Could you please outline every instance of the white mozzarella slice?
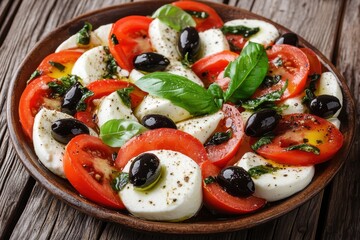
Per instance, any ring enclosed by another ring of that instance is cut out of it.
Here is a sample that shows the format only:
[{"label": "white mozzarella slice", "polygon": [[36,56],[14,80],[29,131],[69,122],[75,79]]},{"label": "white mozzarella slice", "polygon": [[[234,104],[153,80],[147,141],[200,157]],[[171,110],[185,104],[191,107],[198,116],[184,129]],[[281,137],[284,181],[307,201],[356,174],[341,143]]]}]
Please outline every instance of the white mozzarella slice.
[{"label": "white mozzarella slice", "polygon": [[109,46],[109,37],[111,29],[113,25],[112,23],[110,24],[103,25],[98,28],[94,30],[94,33],[100,41],[102,46]]},{"label": "white mozzarella slice", "polygon": [[170,59],[180,60],[180,56],[177,49],[178,33],[177,31],[169,27],[158,19],[154,19],[150,24],[149,29],[149,35],[152,46],[156,52],[157,52]]},{"label": "white mozzarella slice", "polygon": [[184,65],[179,61],[171,61],[170,65],[166,68],[166,72],[168,72],[177,75],[182,76],[196,83],[201,86],[205,86],[204,85],[200,78],[189,68],[184,67]]},{"label": "white mozzarella slice", "polygon": [[129,81],[133,83],[134,83],[138,80],[145,75],[146,74],[144,74],[141,72],[135,69],[132,69],[129,76]]},{"label": "white mozzarella slice", "polygon": [[79,44],[77,41],[78,41],[78,35],[76,34],[73,35],[59,45],[55,51],[56,52],[60,52],[60,51],[72,49],[77,50],[85,50],[90,49],[97,46],[101,45],[101,41],[94,32],[90,32],[90,43],[86,45]]},{"label": "white mozzarella slice", "polygon": [[271,165],[280,169],[270,173],[263,174],[256,178],[252,178],[254,182],[255,186],[255,191],[254,196],[266,199],[267,201],[271,202],[280,200],[290,196],[304,189],[311,181],[314,175],[315,171],[315,166],[293,166],[278,164],[272,161],[267,160],[256,154],[251,152],[248,152],[243,155],[239,162],[234,165],[244,168],[247,172],[251,168],[262,165]]},{"label": "white mozzarella slice", "polygon": [[[65,145],[57,141],[52,137],[51,132],[51,125],[57,120],[61,119],[74,118],[67,114],[54,110],[49,110],[44,108],[39,111],[35,117],[34,121],[33,132],[33,140],[34,148],[35,152],[39,159],[42,164],[52,172],[57,175],[61,177],[65,178],[63,166],[63,157],[65,149]],[[91,136],[98,136],[93,130],[89,128]]]},{"label": "white mozzarella slice", "polygon": [[98,122],[98,126],[100,127],[105,123],[110,120],[115,119],[122,119],[136,121],[137,123],[137,119],[133,114],[131,108],[125,105],[120,97],[117,92],[114,92],[104,98],[103,99],[100,103],[96,114]]},{"label": "white mozzarella slice", "polygon": [[221,111],[219,111],[213,114],[201,117],[191,119],[178,123],[177,126],[178,130],[184,131],[184,132],[188,133],[196,138],[203,144],[204,144],[209,137],[213,134],[219,123],[224,117],[224,113]]},{"label": "white mozzarella slice", "polygon": [[173,104],[170,100],[164,99],[150,95],[147,95],[135,110],[135,115],[138,119],[142,119],[145,115],[152,114],[158,114],[166,116],[173,120],[176,123],[187,119],[191,117],[191,114],[186,110],[180,107]]},{"label": "white mozzarella slice", "polygon": [[[109,55],[107,47],[103,46],[98,46],[87,51],[79,57],[79,58],[75,63],[72,70],[72,74],[79,76],[82,80],[83,85],[87,85],[94,81],[101,79],[108,75],[107,64],[108,59],[109,61]],[[129,73],[125,70],[119,68],[118,66],[118,71],[116,75],[112,76],[114,78],[118,78],[127,77]]]},{"label": "white mozzarella slice", "polygon": [[[162,169],[162,175],[158,182],[150,190],[142,191],[136,190],[132,184],[128,183],[119,194],[125,206],[132,215],[149,220],[164,221],[181,221],[189,218],[195,215],[202,205],[202,190],[201,186],[202,182],[200,168],[192,159],[181,153],[167,150],[148,151],[154,154],[159,158]],[[123,172],[129,172],[131,161],[125,167]]]},{"label": "white mozzarella slice", "polygon": [[307,108],[302,103],[302,98],[301,96],[297,96],[295,97],[286,99],[286,100],[282,102],[282,104],[287,106],[282,112],[283,115],[297,113],[303,113],[307,112]]},{"label": "white mozzarella slice", "polygon": [[199,33],[200,43],[201,48],[200,51],[199,58],[202,58],[225,50],[229,50],[229,46],[228,42],[226,38],[220,29],[209,29],[207,30]]},{"label": "white mozzarella slice", "polygon": [[331,117],[333,118],[326,119],[333,124],[337,129],[341,129],[340,128],[341,123],[339,119],[335,117]]},{"label": "white mozzarella slice", "polygon": [[259,27],[259,32],[255,33],[257,34],[251,35],[248,39],[249,41],[265,45],[268,45],[272,43],[279,37],[279,33],[276,27],[271,24],[264,21],[252,19],[235,19],[237,20],[232,20],[225,23],[224,25],[227,26],[243,26],[251,28],[254,28]]},{"label": "white mozzarella slice", "polygon": [[[341,105],[343,105],[343,96],[340,85],[339,84],[336,77],[335,76],[332,72],[325,72],[323,73],[322,73],[320,78],[319,81],[319,85],[315,93],[316,96],[323,95],[331,95],[337,97],[339,100]],[[333,117],[337,117],[340,113],[341,109],[339,109],[333,116]]]}]

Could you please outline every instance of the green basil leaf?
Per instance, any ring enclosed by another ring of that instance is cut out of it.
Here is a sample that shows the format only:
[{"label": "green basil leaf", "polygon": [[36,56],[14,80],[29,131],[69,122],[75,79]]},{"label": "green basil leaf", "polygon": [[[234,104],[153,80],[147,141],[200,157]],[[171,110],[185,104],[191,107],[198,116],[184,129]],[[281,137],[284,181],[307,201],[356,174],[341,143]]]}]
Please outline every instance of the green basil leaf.
[{"label": "green basil leaf", "polygon": [[291,146],[285,149],[286,151],[297,150],[308,152],[314,153],[315,155],[319,155],[320,153],[320,149],[315,146],[309,144],[303,143],[305,144],[302,144]]},{"label": "green basil leaf", "polygon": [[206,89],[184,77],[164,72],[155,72],[146,75],[141,78],[135,82],[136,86],[154,96],[170,100],[174,105],[181,107],[187,110],[192,116],[197,116],[214,113],[220,109],[213,96]]},{"label": "green basil leaf", "polygon": [[92,30],[92,25],[90,23],[86,22],[85,23],[83,27],[77,34],[77,43],[83,45],[88,45],[90,42],[90,33]]},{"label": "green basil leaf", "polygon": [[186,27],[190,26],[195,27],[196,23],[190,14],[189,14],[183,10],[182,9],[170,4],[166,4],[161,7],[154,12],[156,13],[153,13],[152,18],[157,18],[162,22],[171,28],[177,31],[179,31]]},{"label": "green basil leaf", "polygon": [[43,71],[37,70],[35,70],[31,75],[27,82],[27,84],[32,80],[39,76],[41,76],[42,72]]},{"label": "green basil leaf", "polygon": [[76,107],[76,110],[79,111],[85,111],[87,107],[86,102],[85,104],[85,100],[89,97],[94,95],[94,93],[85,87],[83,87],[82,90],[83,94],[81,98]]},{"label": "green basil leaf", "polygon": [[118,192],[122,190],[126,185],[129,181],[129,173],[124,172],[120,172],[122,173],[119,173],[114,177],[110,183],[112,189]]},{"label": "green basil leaf", "polygon": [[120,147],[133,137],[146,131],[147,131],[147,128],[146,128],[137,122],[129,120],[119,119],[113,119],[108,121],[100,127],[100,137],[104,143],[112,147]]},{"label": "green basil leaf", "polygon": [[118,72],[118,64],[117,64],[108,47],[104,47],[104,51],[105,51],[107,55],[106,62],[106,74],[103,75],[103,78],[106,79],[108,78],[113,79],[117,78]]},{"label": "green basil leaf", "polygon": [[266,102],[272,102],[280,100],[281,97],[285,91],[288,85],[288,81],[287,79],[282,89],[266,94],[260,97],[255,99],[251,99],[244,102],[243,102],[241,106],[246,109],[250,109],[252,110],[257,108],[262,104]]},{"label": "green basil leaf", "polygon": [[246,38],[247,38],[259,32],[260,28],[256,27],[254,28],[250,28],[242,25],[232,26],[226,26],[224,25],[221,29],[221,31],[225,34],[230,34],[241,35]]},{"label": "green basil leaf", "polygon": [[206,184],[208,184],[216,182],[216,177],[210,176],[206,178],[205,177],[204,182]]},{"label": "green basil leaf", "polygon": [[125,88],[117,90],[117,92],[122,101],[126,106],[130,108],[131,106],[131,101],[130,94],[134,89],[134,87],[129,87]]},{"label": "green basil leaf", "polygon": [[47,62],[52,66],[56,68],[60,71],[64,71],[65,70],[65,66],[60,63],[52,61]]},{"label": "green basil leaf", "polygon": [[229,130],[225,132],[217,132],[213,134],[210,138],[204,145],[205,146],[215,145],[219,145],[223,143],[228,141],[231,137],[232,136],[232,132],[233,131]]},{"label": "green basil leaf", "polygon": [[280,168],[272,166],[273,165],[267,164],[269,165],[261,165],[253,167],[248,170],[248,174],[249,173],[251,177],[256,179],[260,177],[261,175],[269,173],[272,173],[280,169]]},{"label": "green basil leaf", "polygon": [[78,76],[74,75],[67,75],[69,76],[62,77],[57,79],[57,81],[53,81],[48,83],[49,88],[51,89],[54,94],[61,96],[63,96],[75,83],[80,81],[81,80]]},{"label": "green basil leaf", "polygon": [[215,83],[213,83],[208,87],[207,92],[213,96],[215,102],[219,108],[221,108],[223,104],[224,100],[223,93],[223,91],[219,85]]},{"label": "green basil leaf", "polygon": [[268,71],[269,66],[268,62],[268,58],[264,47],[260,44],[249,42],[245,48],[242,51],[239,57],[235,61],[230,63],[225,70],[224,77],[229,77],[231,80],[227,89],[224,94],[224,99],[226,103],[229,100],[233,102],[236,102],[240,100],[249,98],[256,90],[260,85],[265,77]]},{"label": "green basil leaf", "polygon": [[266,136],[262,137],[256,142],[252,145],[251,144],[251,148],[255,151],[256,151],[261,147],[263,146],[271,143],[273,138],[275,137],[273,136]]}]

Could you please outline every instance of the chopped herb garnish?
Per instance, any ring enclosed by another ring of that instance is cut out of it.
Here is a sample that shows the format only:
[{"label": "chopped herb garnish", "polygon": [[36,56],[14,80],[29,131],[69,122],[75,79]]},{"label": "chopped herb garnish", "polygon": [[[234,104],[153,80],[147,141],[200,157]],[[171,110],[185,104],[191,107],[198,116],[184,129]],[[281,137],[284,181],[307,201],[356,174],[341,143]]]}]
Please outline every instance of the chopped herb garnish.
[{"label": "chopped herb garnish", "polygon": [[112,34],[111,36],[111,40],[114,45],[118,45],[119,43],[119,42],[115,34]]},{"label": "chopped herb garnish", "polygon": [[205,146],[215,145],[219,145],[223,143],[228,141],[231,137],[232,136],[232,132],[233,131],[229,130],[225,132],[217,132],[213,135],[212,136],[204,145]]},{"label": "chopped herb garnish", "polygon": [[305,89],[305,95],[302,100],[303,105],[304,104],[308,104],[316,97],[314,93],[309,89],[307,89],[309,88]]},{"label": "chopped herb garnish", "polygon": [[117,92],[122,101],[126,106],[130,108],[131,106],[131,99],[130,94],[134,89],[134,87],[129,87],[125,88],[117,90]]},{"label": "chopped herb garnish", "polygon": [[249,173],[251,177],[256,179],[260,177],[261,175],[269,173],[272,173],[280,169],[280,168],[272,166],[273,165],[267,164],[269,165],[261,165],[253,167],[248,170],[248,174]]},{"label": "chopped herb garnish", "polygon": [[206,178],[205,177],[204,182],[206,184],[210,184],[216,182],[216,178],[212,176],[210,176]]},{"label": "chopped herb garnish", "polygon": [[114,190],[118,192],[122,190],[126,185],[129,181],[129,174],[125,172],[120,172],[122,173],[118,173],[113,179],[110,184],[113,189]]},{"label": "chopped herb garnish", "polygon": [[275,62],[273,62],[276,67],[279,67],[283,65],[283,63],[282,58],[278,57],[273,61]]},{"label": "chopped herb garnish", "polygon": [[187,52],[184,57],[181,61],[182,65],[185,67],[190,69],[192,64],[194,63],[188,58],[188,52]]},{"label": "chopped herb garnish", "polygon": [[203,11],[197,11],[189,10],[185,10],[187,13],[194,17],[198,18],[205,19],[209,17],[209,14],[207,12]]},{"label": "chopped herb garnish", "polygon": [[83,94],[80,100],[77,105],[76,110],[79,111],[85,111],[87,107],[86,102],[85,104],[85,100],[89,97],[94,95],[94,93],[85,87],[83,87],[82,90]]},{"label": "chopped herb garnish", "polygon": [[264,88],[268,88],[278,83],[281,79],[281,75],[276,75],[274,76],[266,76],[262,83],[262,87]]},{"label": "chopped herb garnish", "polygon": [[256,142],[252,145],[251,144],[251,148],[255,151],[256,151],[261,147],[263,146],[271,143],[273,138],[275,137],[273,136],[266,136],[262,137]]},{"label": "chopped herb garnish", "polygon": [[52,66],[56,68],[61,71],[64,71],[65,70],[65,66],[60,63],[52,61],[47,62]]},{"label": "chopped herb garnish", "polygon": [[54,81],[48,83],[49,88],[52,90],[53,94],[60,96],[63,96],[74,84],[80,80],[80,79],[78,76],[74,75],[69,75],[65,77],[62,77]]},{"label": "chopped herb garnish", "polygon": [[314,93],[316,90],[316,83],[320,76],[319,74],[313,74],[309,76],[309,83],[308,88],[305,89],[305,95],[302,100],[303,105],[304,104],[308,104],[316,97]]},{"label": "chopped herb garnish", "polygon": [[32,80],[39,76],[41,76],[42,72],[43,71],[38,70],[35,70],[31,75],[27,82],[28,83]]},{"label": "chopped herb garnish", "polygon": [[237,25],[239,26],[223,26],[221,29],[221,31],[225,34],[230,34],[241,35],[246,38],[250,37],[250,36],[255,34],[261,30],[257,27],[253,28],[251,28],[241,25]]},{"label": "chopped herb garnish", "polygon": [[88,45],[90,42],[90,33],[92,30],[92,25],[90,23],[86,22],[85,23],[83,27],[77,34],[77,43],[83,45]]},{"label": "chopped herb garnish", "polygon": [[308,152],[315,153],[313,154],[319,155],[320,153],[320,149],[315,146],[305,143],[303,144],[302,144],[291,146],[285,149],[286,151],[297,150]]},{"label": "chopped herb garnish", "polygon": [[113,56],[112,56],[108,47],[104,47],[104,50],[107,54],[106,66],[107,74],[106,73],[103,77],[104,79],[109,78],[117,78],[118,72],[118,66]]}]

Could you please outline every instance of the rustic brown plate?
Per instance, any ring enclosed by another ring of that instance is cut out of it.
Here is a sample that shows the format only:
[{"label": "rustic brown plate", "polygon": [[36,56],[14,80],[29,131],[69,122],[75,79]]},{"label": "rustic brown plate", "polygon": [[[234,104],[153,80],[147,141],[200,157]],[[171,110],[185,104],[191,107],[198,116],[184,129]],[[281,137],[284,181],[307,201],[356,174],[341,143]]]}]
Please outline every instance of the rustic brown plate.
[{"label": "rustic brown plate", "polygon": [[[54,30],[35,46],[22,63],[17,74],[12,81],[8,93],[7,111],[10,134],[15,148],[22,162],[34,178],[42,185],[60,199],[76,209],[103,220],[115,222],[136,229],[154,232],[173,233],[209,233],[231,231],[249,228],[280,216],[299,206],[311,198],[326,186],[334,176],[347,158],[354,137],[355,127],[355,111],[353,99],[343,77],[327,59],[317,50],[300,37],[300,44],[313,49],[320,59],[324,68],[334,73],[343,90],[344,98],[344,106],[340,116],[341,124],[341,130],[345,136],[344,146],[331,161],[317,166],[316,173],[312,182],[306,189],[287,199],[270,204],[258,212],[251,214],[231,217],[213,216],[203,207],[198,216],[185,222],[177,223],[155,222],[138,219],[125,212],[116,211],[102,207],[81,197],[67,181],[56,176],[46,169],[38,160],[34,152],[32,144],[27,141],[20,125],[18,111],[19,99],[29,77],[44,57],[53,52],[60,43],[78,31],[83,26],[84,20],[92,23],[95,28],[101,25],[114,22],[119,18],[129,15],[150,15],[155,9],[170,1],[152,1],[150,2],[140,2],[124,4],[95,11],[78,17]],[[239,18],[248,18],[264,20],[273,24],[279,29],[281,33],[290,32],[286,28],[267,19],[247,11],[234,7],[209,2],[210,7],[214,7],[224,21]]]}]

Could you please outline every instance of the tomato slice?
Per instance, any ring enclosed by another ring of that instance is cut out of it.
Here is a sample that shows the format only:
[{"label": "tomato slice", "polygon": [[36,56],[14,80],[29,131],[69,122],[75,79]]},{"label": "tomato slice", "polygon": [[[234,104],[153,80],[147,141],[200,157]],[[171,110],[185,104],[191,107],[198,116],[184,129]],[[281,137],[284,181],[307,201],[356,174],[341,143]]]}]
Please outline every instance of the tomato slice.
[{"label": "tomato slice", "polygon": [[45,75],[37,78],[31,81],[26,87],[21,96],[19,104],[19,116],[21,125],[26,136],[32,139],[33,125],[35,116],[42,107],[45,107],[51,109],[55,109],[59,110],[61,106],[61,102],[60,99],[55,99],[50,96],[52,91],[50,89],[47,84],[55,79]]},{"label": "tomato slice", "polygon": [[[289,115],[284,115],[277,127],[274,131],[275,137],[270,144],[264,145],[257,150],[257,153],[264,157],[282,164],[297,165],[311,165],[321,163],[328,160],[336,154],[343,144],[343,136],[339,130],[332,124],[326,120],[317,116],[309,114],[291,114]],[[308,144],[317,147],[321,152],[317,154],[300,150],[286,150],[289,147],[301,144]],[[251,139],[251,144],[253,144],[257,139]]]},{"label": "tomato slice", "polygon": [[238,150],[242,142],[244,134],[244,124],[241,117],[239,112],[236,107],[228,104],[224,104],[222,110],[225,114],[225,118],[221,121],[215,132],[225,132],[229,130],[231,131],[231,138],[227,141],[221,144],[217,145],[210,145],[205,147],[208,155],[209,160],[213,162],[217,166],[221,167],[225,166],[227,162],[233,158]]},{"label": "tomato slice", "polygon": [[[133,60],[136,55],[146,52],[151,52],[152,49],[148,33],[149,26],[152,20],[151,18],[143,16],[129,16],[120,19],[116,21],[111,30],[109,37],[109,45],[110,51],[121,68],[131,71],[134,67],[133,66]],[[116,39],[114,42],[114,36]]]},{"label": "tomato slice", "polygon": [[[66,76],[71,73],[73,66],[78,58],[82,55],[82,52],[67,50],[63,51],[62,51],[55,53],[53,53],[44,58],[42,62],[40,64],[37,69],[38,70],[40,71],[42,75],[47,75],[53,78],[58,78]],[[57,66],[57,64],[61,64],[64,68],[60,67],[60,70]]]},{"label": "tomato slice", "polygon": [[69,142],[66,148],[64,156],[64,170],[66,177],[74,188],[83,196],[101,205],[117,209],[123,209],[125,208],[118,195],[112,188],[110,184],[112,180],[112,174],[119,171],[114,167],[112,159],[113,149],[103,143],[99,138],[83,134],[75,137]]},{"label": "tomato slice", "polygon": [[277,83],[267,88],[259,88],[252,97],[254,98],[259,97],[274,91],[279,90],[285,85],[286,80],[288,80],[288,84],[287,88],[281,98],[283,100],[295,96],[303,91],[306,83],[310,68],[309,61],[307,57],[299,48],[289,45],[283,44],[273,45],[267,52],[268,57],[269,61],[269,68],[268,75],[273,77],[277,75],[281,75],[281,80]]},{"label": "tomato slice", "polygon": [[[266,204],[266,200],[264,199],[253,196],[242,198],[233,196],[224,191],[220,185],[215,182],[207,184],[203,181],[203,199],[205,206],[212,210],[216,212],[228,214],[243,214],[252,212],[257,210],[262,207]],[[221,169],[209,161],[201,163],[202,176],[204,181],[207,177],[211,177],[217,176]]]},{"label": "tomato slice", "polygon": [[186,133],[179,130],[172,129],[168,128],[161,128],[159,129],[151,130],[144,133],[133,138],[120,148],[115,164],[120,169],[124,168],[128,161],[133,158],[144,152],[154,150],[170,150],[180,152],[189,157],[199,164],[207,160],[207,155],[205,150],[203,146],[200,141],[191,135]]},{"label": "tomato slice", "polygon": [[208,87],[211,83],[215,82],[219,74],[226,68],[229,63],[230,62],[234,61],[239,55],[238,54],[231,51],[226,50],[221,52],[213,54],[209,56],[202,58],[194,63],[192,66],[192,69],[195,73],[204,83],[205,87]]},{"label": "tomato slice", "polygon": [[310,65],[309,75],[317,74],[321,75],[322,71],[322,66],[317,56],[314,51],[313,51],[309,48],[300,48],[301,51],[305,53],[309,61]]},{"label": "tomato slice", "polygon": [[200,18],[193,16],[194,21],[195,19],[196,25],[196,29],[201,32],[202,31],[213,28],[219,28],[223,26],[223,21],[214,9],[207,5],[202,3],[191,1],[177,1],[172,3],[173,5],[178,7],[186,11],[205,12],[208,14],[208,18]]},{"label": "tomato slice", "polygon": [[235,52],[240,53],[241,51],[244,47],[248,40],[248,39],[242,36],[243,35],[230,34],[226,34],[226,38],[229,43],[230,47],[231,50]]}]

